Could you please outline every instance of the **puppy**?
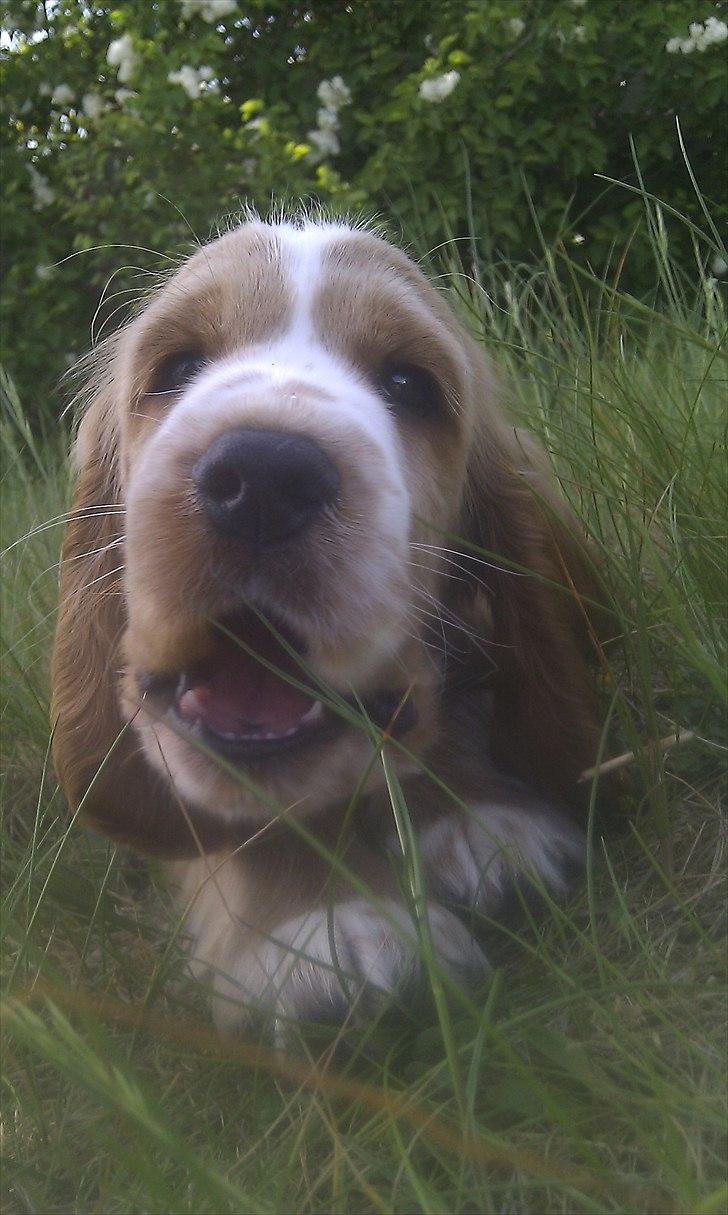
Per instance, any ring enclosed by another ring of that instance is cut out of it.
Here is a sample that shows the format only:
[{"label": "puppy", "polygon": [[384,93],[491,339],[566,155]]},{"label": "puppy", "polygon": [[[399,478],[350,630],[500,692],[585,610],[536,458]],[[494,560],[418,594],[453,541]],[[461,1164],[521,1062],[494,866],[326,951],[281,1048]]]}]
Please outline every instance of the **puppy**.
[{"label": "puppy", "polygon": [[[322,1020],[369,1013],[382,997],[417,981],[421,966],[415,920],[427,925],[437,966],[458,983],[488,971],[487,957],[473,934],[474,912],[495,917],[517,884],[530,879],[559,897],[582,853],[576,778],[594,759],[596,726],[582,597],[592,592],[574,523],[554,492],[535,444],[501,413],[484,353],[411,259],[372,232],[340,223],[250,219],[195,252],[98,353],[75,448],[76,488],[64,549],[53,670],[54,754],[58,775],[71,803],[93,827],[139,850],[166,858],[179,889],[195,964],[211,976],[217,1022],[233,1029],[253,1007],[283,1018]],[[395,864],[407,834],[427,891],[414,908]]]}]

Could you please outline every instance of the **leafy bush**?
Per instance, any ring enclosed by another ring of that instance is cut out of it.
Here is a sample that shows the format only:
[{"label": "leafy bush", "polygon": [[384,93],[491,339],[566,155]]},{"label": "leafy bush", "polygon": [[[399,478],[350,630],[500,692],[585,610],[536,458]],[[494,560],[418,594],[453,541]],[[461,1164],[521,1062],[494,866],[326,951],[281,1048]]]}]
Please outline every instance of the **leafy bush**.
[{"label": "leafy bush", "polygon": [[[528,202],[532,199],[545,240],[568,239],[577,258],[602,267],[611,257],[627,285],[639,292],[650,282],[641,198],[594,175],[600,173],[637,185],[639,167],[647,188],[699,224],[703,218],[678,141],[675,118],[716,221],[721,220],[722,152],[719,123],[725,108],[725,4],[690,0],[442,0],[436,5],[414,0],[354,0],[351,4],[276,0],[132,0],[118,7],[84,0],[9,0],[3,21],[4,95],[10,118],[5,151],[5,342],[8,361],[24,396],[41,412],[51,399],[59,373],[83,351],[102,291],[105,323],[112,325],[160,259],[208,235],[211,221],[247,200],[266,210],[272,198],[315,197],[330,207],[394,215],[406,236],[425,246],[478,232],[481,256],[527,258],[538,237]],[[116,272],[124,262],[141,260],[141,273]],[[689,237],[683,237],[682,261],[688,271],[692,254]]]}]

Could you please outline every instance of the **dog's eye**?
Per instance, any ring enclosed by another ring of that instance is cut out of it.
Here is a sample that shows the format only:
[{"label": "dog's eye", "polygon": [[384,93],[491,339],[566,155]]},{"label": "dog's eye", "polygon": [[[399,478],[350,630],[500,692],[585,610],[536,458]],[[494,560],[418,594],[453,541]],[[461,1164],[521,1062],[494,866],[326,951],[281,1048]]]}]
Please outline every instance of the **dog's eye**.
[{"label": "dog's eye", "polygon": [[434,414],[438,411],[441,403],[441,391],[434,377],[428,372],[416,366],[405,364],[386,366],[379,374],[377,384],[379,391],[389,405],[398,411],[427,416]]},{"label": "dog's eye", "polygon": [[202,355],[193,351],[182,351],[169,356],[160,363],[153,376],[149,391],[154,394],[178,392],[188,384],[199,372],[205,366],[206,360]]}]

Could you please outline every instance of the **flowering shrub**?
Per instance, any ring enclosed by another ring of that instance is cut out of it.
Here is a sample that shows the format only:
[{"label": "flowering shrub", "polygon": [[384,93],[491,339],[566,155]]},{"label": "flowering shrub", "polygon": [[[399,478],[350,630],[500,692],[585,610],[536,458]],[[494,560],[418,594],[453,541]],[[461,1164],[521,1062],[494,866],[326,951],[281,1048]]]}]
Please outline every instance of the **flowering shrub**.
[{"label": "flowering shrub", "polygon": [[[3,95],[9,121],[4,135],[5,344],[10,370],[41,407],[63,369],[88,345],[92,316],[95,334],[109,331],[162,257],[188,247],[194,233],[205,239],[214,220],[249,200],[266,210],[272,198],[317,197],[330,206],[392,217],[405,236],[434,247],[449,235],[465,237],[472,229],[491,255],[530,256],[539,238],[529,207],[529,195],[545,240],[566,239],[573,258],[600,266],[629,250],[626,285],[642,290],[641,199],[594,176],[599,173],[637,184],[630,135],[647,188],[699,224],[703,216],[680,151],[675,122],[677,116],[695,173],[718,222],[722,215],[727,0],[441,0],[436,4],[357,0],[347,4],[274,0],[130,0],[122,5],[76,0],[6,0],[3,12]],[[116,272],[125,261],[141,265],[143,273]]]}]

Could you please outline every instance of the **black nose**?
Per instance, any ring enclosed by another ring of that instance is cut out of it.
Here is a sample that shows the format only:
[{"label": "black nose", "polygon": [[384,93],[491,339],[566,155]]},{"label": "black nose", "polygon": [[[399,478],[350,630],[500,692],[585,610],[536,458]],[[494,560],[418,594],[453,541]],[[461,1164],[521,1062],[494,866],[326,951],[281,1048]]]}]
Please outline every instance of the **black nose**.
[{"label": "black nose", "polygon": [[311,523],[337,498],[340,481],[336,467],[316,443],[305,436],[276,431],[233,429],[220,435],[194,465],[193,473],[198,499],[216,531],[256,545],[280,542],[301,531]]}]

